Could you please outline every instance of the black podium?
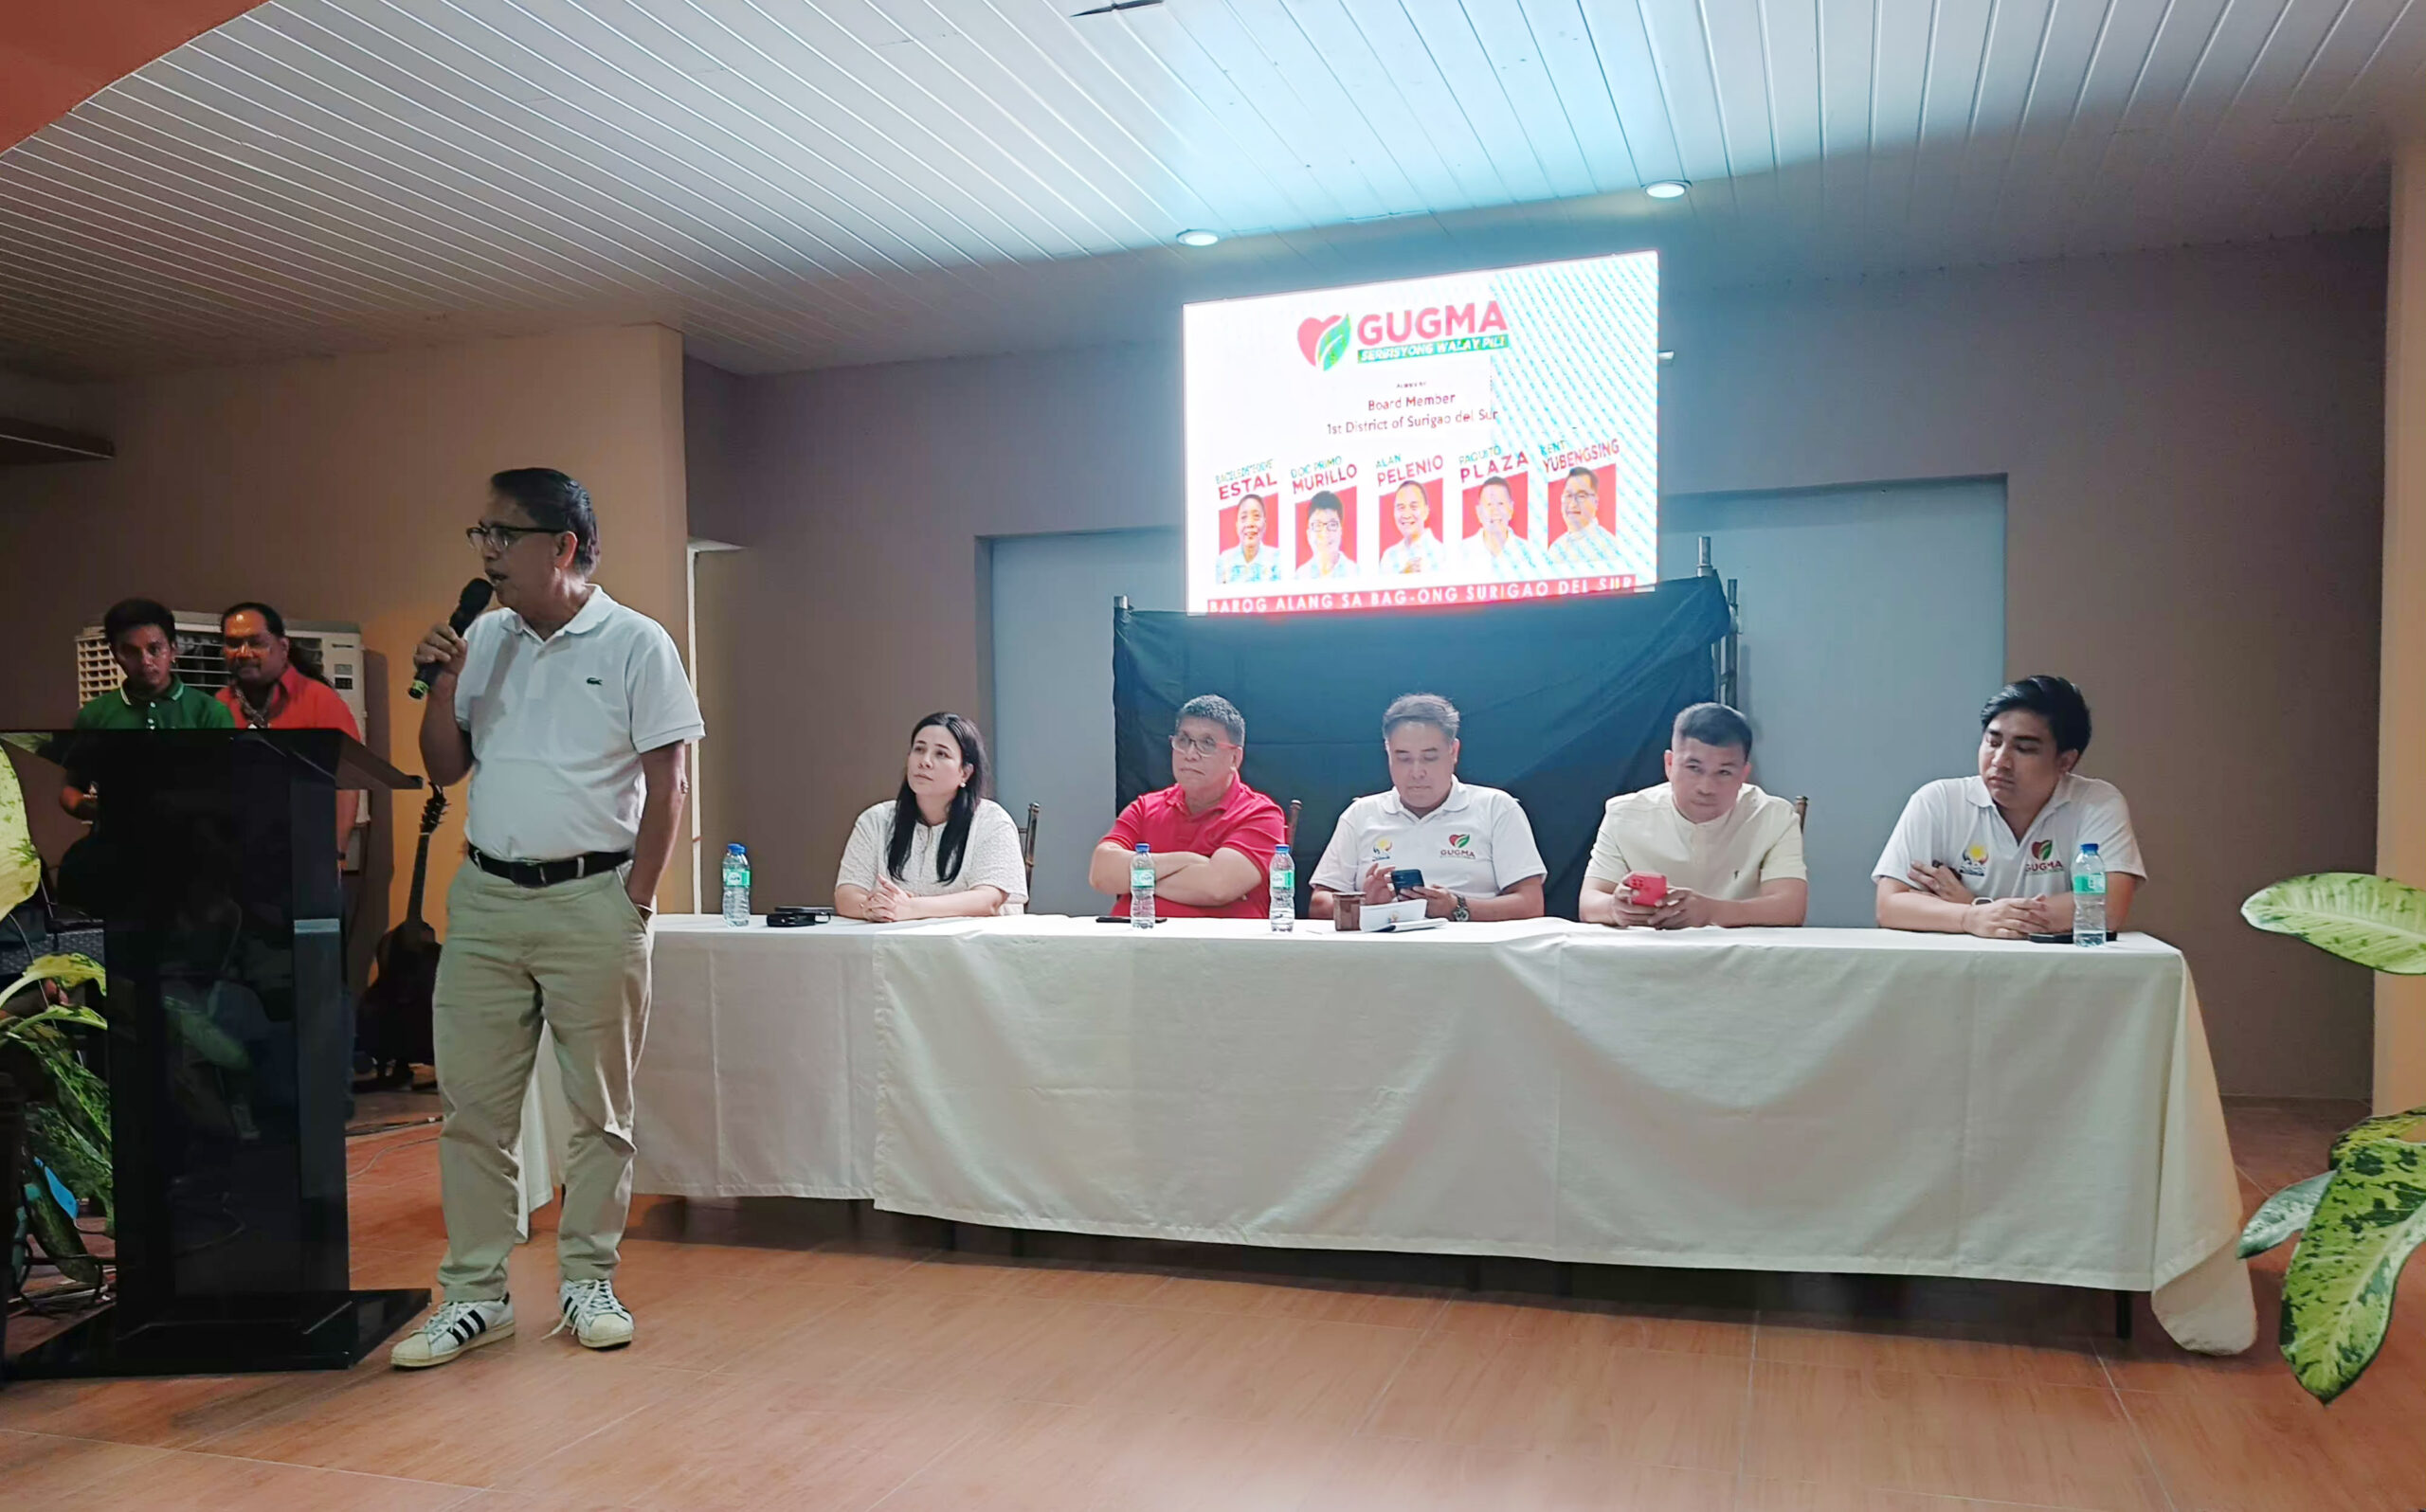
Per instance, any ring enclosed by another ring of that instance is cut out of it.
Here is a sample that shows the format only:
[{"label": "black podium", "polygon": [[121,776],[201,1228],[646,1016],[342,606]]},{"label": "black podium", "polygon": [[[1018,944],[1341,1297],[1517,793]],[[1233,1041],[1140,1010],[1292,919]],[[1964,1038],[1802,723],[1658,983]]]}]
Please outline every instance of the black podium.
[{"label": "black podium", "polygon": [[337,791],[419,787],[420,783],[336,731],[75,731],[6,738],[97,786],[100,819],[61,865],[61,900],[104,920],[118,1284],[114,1306],[15,1359],[9,1372],[26,1377],[201,1374],[348,1368],[427,1305],[426,1290],[350,1290],[345,1133],[353,1019],[345,985],[335,805]]}]

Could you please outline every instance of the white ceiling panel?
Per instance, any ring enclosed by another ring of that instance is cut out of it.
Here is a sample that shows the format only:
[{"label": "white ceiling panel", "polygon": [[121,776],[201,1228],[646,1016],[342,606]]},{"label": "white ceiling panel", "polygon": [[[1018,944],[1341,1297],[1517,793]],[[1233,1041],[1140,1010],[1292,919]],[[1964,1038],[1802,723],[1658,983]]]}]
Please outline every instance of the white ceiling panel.
[{"label": "white ceiling panel", "polygon": [[[2426,93],[2426,0],[1177,0],[1079,18],[1089,0],[274,0],[116,84],[0,157],[0,366],[55,376],[104,375],[643,318],[677,325],[697,355],[744,372],[1172,334],[1177,300],[1654,244],[1673,282],[1706,285],[2060,256],[2381,225],[2387,207],[2385,113]],[[1678,176],[1695,184],[1685,200],[1651,203],[1638,186]],[[1183,227],[1224,236],[1209,252],[1171,246]]]}]

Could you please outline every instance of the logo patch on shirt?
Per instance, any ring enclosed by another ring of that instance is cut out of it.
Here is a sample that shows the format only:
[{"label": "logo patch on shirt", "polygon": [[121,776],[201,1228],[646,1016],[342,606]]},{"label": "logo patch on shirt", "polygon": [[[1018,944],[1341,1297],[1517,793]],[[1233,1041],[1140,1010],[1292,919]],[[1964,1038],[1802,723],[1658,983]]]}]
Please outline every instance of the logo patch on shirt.
[{"label": "logo patch on shirt", "polygon": [[2036,860],[2044,861],[2050,859],[2054,854],[2054,846],[2052,840],[2043,839],[2033,843],[2031,850],[2032,857]]},{"label": "logo patch on shirt", "polygon": [[1375,837],[1372,843],[1372,849],[1378,855],[1385,856],[1392,849],[1392,838],[1386,836]]},{"label": "logo patch on shirt", "polygon": [[1454,833],[1448,837],[1448,845],[1453,850],[1464,848],[1472,838],[1471,834]]}]

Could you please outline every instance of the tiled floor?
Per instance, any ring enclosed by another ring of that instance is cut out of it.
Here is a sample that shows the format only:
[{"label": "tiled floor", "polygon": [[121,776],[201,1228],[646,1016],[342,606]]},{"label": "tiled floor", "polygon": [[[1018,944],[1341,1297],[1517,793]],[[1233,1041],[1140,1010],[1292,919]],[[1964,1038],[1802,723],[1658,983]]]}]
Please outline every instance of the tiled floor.
[{"label": "tiled floor", "polygon": [[[1710,1289],[1706,1280],[1586,1271],[1575,1289],[1624,1291],[1622,1302],[1181,1269],[1203,1253],[1173,1249],[1168,1268],[947,1253],[890,1238],[821,1236],[834,1209],[652,1203],[637,1215],[622,1285],[642,1323],[634,1348],[596,1356],[546,1337],[553,1261],[544,1241],[516,1257],[523,1332],[440,1372],[394,1374],[374,1361],[344,1376],[13,1385],[0,1392],[0,1497],[9,1506],[544,1512],[596,1508],[912,1509],[1623,1509],[1627,1512],[1952,1512],[1998,1507],[2353,1512],[2426,1506],[2426,1283],[2407,1298],[2384,1356],[2362,1385],[2329,1411],[2304,1396],[2269,1345],[2231,1361],[2187,1357],[2167,1345],[2143,1303],[2132,1343],[2111,1338],[2107,1298],[2031,1287],[1795,1277],[1722,1281],[1717,1306],[1641,1299]],[[426,1285],[441,1245],[431,1136],[414,1129],[353,1146],[357,1285]],[[2241,1101],[2229,1110],[2248,1198],[2317,1169],[2331,1132],[2363,1113],[2356,1106]],[[2264,1335],[2272,1339],[2280,1252],[2258,1264]]]}]

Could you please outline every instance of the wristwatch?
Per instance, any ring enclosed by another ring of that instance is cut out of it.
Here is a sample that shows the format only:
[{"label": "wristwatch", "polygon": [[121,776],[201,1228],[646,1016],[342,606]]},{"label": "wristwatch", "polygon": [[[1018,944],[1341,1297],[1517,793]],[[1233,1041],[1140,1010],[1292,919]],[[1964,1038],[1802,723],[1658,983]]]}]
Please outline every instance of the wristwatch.
[{"label": "wristwatch", "polygon": [[1453,922],[1470,922],[1471,916],[1466,898],[1461,894],[1453,892],[1454,908],[1450,917]]}]

